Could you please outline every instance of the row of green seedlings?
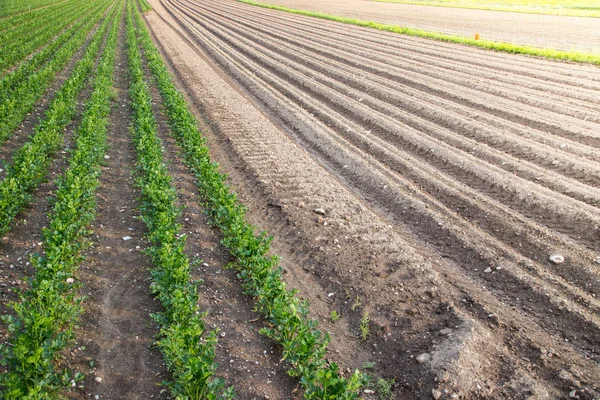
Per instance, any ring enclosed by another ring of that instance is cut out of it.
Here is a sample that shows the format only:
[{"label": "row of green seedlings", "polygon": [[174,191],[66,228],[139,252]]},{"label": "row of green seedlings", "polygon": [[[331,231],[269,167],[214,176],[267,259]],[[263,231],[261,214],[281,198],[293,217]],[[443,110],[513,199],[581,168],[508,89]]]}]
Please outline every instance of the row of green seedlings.
[{"label": "row of green seedlings", "polygon": [[101,45],[107,29],[116,12],[115,6],[110,16],[105,19],[92,38],[83,56],[76,65],[73,71],[56,95],[46,112],[43,121],[35,127],[34,132],[30,140],[21,147],[15,154],[12,164],[7,166],[5,178],[0,183],[0,237],[4,236],[11,228],[14,219],[22,209],[29,204],[33,191],[42,183],[46,176],[56,152],[63,143],[65,128],[77,113],[77,99],[84,87],[93,69],[98,51]]},{"label": "row of green seedlings", "polygon": [[54,18],[58,17],[62,12],[68,11],[73,8],[76,4],[62,3],[54,7],[50,7],[30,13],[22,14],[0,20],[0,40],[2,40],[1,48],[4,48],[10,44],[20,39],[25,34],[37,30],[44,21],[50,21]]},{"label": "row of green seedlings", "polygon": [[13,1],[3,0],[3,6],[0,7],[0,17],[9,15],[20,12],[29,12],[37,8],[56,3],[56,2],[60,0],[11,0]]},{"label": "row of green seedlings", "polygon": [[69,41],[56,51],[51,59],[37,71],[29,75],[9,90],[9,94],[0,104],[0,143],[6,140],[19,125],[41,97],[56,77],[86,40],[95,23],[100,20],[112,0],[105,0],[98,3],[95,10],[86,17],[85,29],[81,28],[75,31],[76,33]]},{"label": "row of green seedlings", "polygon": [[163,157],[161,142],[156,133],[156,123],[152,109],[152,101],[147,84],[144,79],[144,72],[131,18],[132,8],[129,2],[127,18],[127,37],[129,68],[131,78],[130,97],[133,109],[133,120],[132,135],[137,154],[138,184],[141,192],[141,217],[148,230],[147,237],[149,244],[147,251],[155,267],[151,271],[152,282],[151,289],[163,306],[165,310],[152,316],[160,327],[157,343],[174,381],[164,382],[175,399],[229,399],[234,397],[233,387],[226,388],[222,378],[215,377],[216,365],[214,361],[217,330],[205,333],[204,314],[199,311],[197,285],[202,282],[192,282],[189,261],[184,252],[185,236],[181,234],[181,227],[178,221],[181,211],[176,205],[177,195]]},{"label": "row of green seedlings", "polygon": [[64,10],[58,10],[45,18],[36,19],[35,24],[29,27],[16,27],[11,33],[10,37],[2,45],[2,50],[0,53],[0,73],[15,65],[24,58],[41,46],[47,43],[55,36],[71,24],[82,15],[85,15],[94,4],[90,3],[73,2],[70,7]]},{"label": "row of green seedlings", "polygon": [[27,114],[31,111],[36,103],[46,91],[48,87],[54,80],[58,72],[64,68],[68,61],[72,59],[77,50],[81,47],[96,22],[100,20],[112,0],[105,0],[96,4],[95,10],[86,17],[85,29],[76,30],[76,34],[63,46],[54,53],[54,56],[42,67],[37,71],[31,74],[21,81],[14,87],[9,90],[9,94],[0,105],[0,143],[7,139],[23,120]]},{"label": "row of green seedlings", "polygon": [[23,24],[29,23],[31,21],[37,19],[40,15],[44,15],[50,12],[54,12],[49,8],[45,8],[38,10],[33,11],[35,12],[22,13],[14,14],[0,19],[0,32],[3,32],[7,30],[12,27],[18,27]]},{"label": "row of green seedlings", "polygon": [[81,312],[82,297],[78,295],[79,285],[74,282],[73,276],[82,261],[82,252],[89,244],[87,238],[89,226],[95,216],[95,191],[99,185],[100,167],[107,144],[107,128],[112,100],[114,96],[112,84],[118,28],[118,16],[122,13],[123,3],[119,14],[112,15],[109,35],[94,78],[92,93],[75,136],[75,148],[70,158],[67,171],[56,182],[55,200],[49,218],[49,227],[42,230],[45,254],[33,256],[31,260],[36,270],[35,277],[30,280],[30,288],[20,295],[20,301],[11,304],[15,315],[2,316],[11,335],[7,344],[0,346],[0,363],[8,369],[0,378],[0,398],[8,400],[17,399],[54,399],[61,390],[74,385],[84,377],[79,373],[73,374],[67,370],[57,370],[56,364],[59,353],[73,343],[73,328]]},{"label": "row of green seedlings", "polygon": [[136,26],[149,66],[163,99],[170,126],[178,142],[185,152],[185,161],[196,177],[196,182],[203,200],[203,204],[214,224],[219,227],[224,237],[222,243],[236,259],[234,266],[243,282],[244,292],[256,298],[256,307],[268,320],[269,326],[261,329],[261,333],[281,344],[283,348],[283,358],[292,365],[287,374],[299,378],[304,390],[304,397],[308,399],[357,399],[361,388],[365,382],[365,376],[357,369],[349,379],[341,376],[337,364],[325,361],[326,348],[330,339],[329,335],[318,330],[318,323],[309,317],[308,302],[297,298],[296,291],[287,289],[282,277],[282,270],[278,265],[278,257],[269,255],[271,238],[265,232],[255,235],[255,227],[248,223],[245,217],[246,208],[242,205],[226,183],[226,176],[219,173],[217,164],[211,162],[207,145],[199,130],[195,119],[189,110],[184,98],[176,88],[138,13],[136,13]]},{"label": "row of green seedlings", "polygon": [[32,56],[30,59],[23,63],[0,79],[0,104],[4,103],[7,99],[10,99],[13,90],[29,76],[34,73],[51,58],[57,50],[61,47],[80,30],[85,28],[86,24],[92,23],[93,18],[81,18],[67,30],[41,50]]}]

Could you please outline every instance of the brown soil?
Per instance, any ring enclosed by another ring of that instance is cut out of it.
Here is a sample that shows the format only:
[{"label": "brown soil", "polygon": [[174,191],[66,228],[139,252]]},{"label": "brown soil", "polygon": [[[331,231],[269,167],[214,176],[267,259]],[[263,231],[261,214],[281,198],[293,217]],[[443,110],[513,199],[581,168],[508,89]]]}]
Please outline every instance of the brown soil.
[{"label": "brown soil", "polygon": [[[375,374],[396,379],[397,398],[430,398],[436,389],[447,399],[454,394],[468,398],[561,398],[574,391],[581,399],[598,396],[600,330],[598,324],[598,231],[600,224],[598,178],[598,68],[498,54],[281,13],[227,1],[153,0],[147,19],[157,41],[205,124],[212,151],[251,210],[250,217],[257,225],[275,234],[274,251],[282,256],[288,283],[310,300],[312,313],[333,336],[330,357],[346,368],[360,367],[365,361],[375,362]],[[371,316],[371,335],[365,344],[357,339],[360,320],[366,310]],[[566,262],[554,266],[547,258],[555,252],[564,255]],[[414,359],[423,352],[431,355],[431,360],[420,364]],[[343,318],[331,324],[328,313],[335,309]],[[326,209],[324,218],[312,212],[318,206]]]},{"label": "brown soil", "polygon": [[261,3],[279,5],[296,9],[322,12],[334,15],[414,28],[423,30],[473,38],[476,32],[480,34],[481,39],[529,46],[567,51],[577,51],[587,53],[600,53],[600,18],[590,18],[534,14],[442,7],[438,7],[359,0],[338,0],[334,2],[318,0],[268,0]]},{"label": "brown soil", "polygon": [[[311,314],[332,337],[327,358],[340,364],[343,375],[373,362],[372,375],[394,380],[395,399],[465,398],[518,399],[598,398],[600,377],[600,241],[600,79],[596,67],[549,62],[402,36],[271,11],[225,0],[150,0],[154,9],[146,17],[155,39],[199,119],[216,160],[248,209],[251,222],[275,235],[273,251],[280,256],[286,282],[311,302]],[[170,378],[154,342],[156,327],[149,314],[162,309],[150,295],[144,224],[138,218],[139,191],[134,186],[135,153],[129,134],[131,111],[127,90],[129,82],[122,20],[115,74],[115,103],[110,117],[109,146],[98,193],[97,217],[93,224],[92,245],[77,275],[87,296],[75,346],[65,356],[67,366],[86,373],[85,381],[68,396],[79,399],[152,399],[169,398],[160,381]],[[299,381],[288,377],[279,346],[257,333],[265,321],[253,311],[253,299],[244,295],[217,230],[208,225],[190,172],[168,130],[160,97],[152,87],[153,104],[166,156],[183,211],[181,220],[195,279],[201,279],[199,306],[207,312],[207,329],[219,328],[218,374],[237,389],[238,399],[300,399]],[[27,256],[37,250],[53,187],[52,180],[37,190],[32,204],[0,244],[0,314],[32,273]],[[3,156],[19,146],[32,128],[26,129],[1,150]],[[68,152],[63,152],[52,167],[51,180],[64,170]],[[370,315],[368,340],[359,339],[361,318]],[[563,254],[565,262],[552,264],[549,255]],[[333,309],[342,316],[336,323],[329,318]],[[313,212],[323,207],[325,216]]]}]

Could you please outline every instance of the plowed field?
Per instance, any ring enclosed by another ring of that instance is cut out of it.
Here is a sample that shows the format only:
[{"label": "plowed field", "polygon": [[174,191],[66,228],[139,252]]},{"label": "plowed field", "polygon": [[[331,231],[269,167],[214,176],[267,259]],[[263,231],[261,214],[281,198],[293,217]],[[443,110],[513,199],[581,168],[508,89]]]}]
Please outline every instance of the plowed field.
[{"label": "plowed field", "polygon": [[[403,36],[273,11],[225,0],[153,0],[146,18],[156,40],[204,122],[214,158],[221,162],[249,208],[253,222],[275,234],[274,251],[282,256],[287,281],[311,301],[311,312],[332,335],[330,358],[351,369],[373,361],[376,375],[395,379],[397,398],[568,398],[594,399],[600,395],[600,181],[600,71],[597,67],[553,62]],[[371,318],[368,341],[357,339],[360,322],[366,311]],[[341,321],[330,323],[330,311],[340,312]]]}]

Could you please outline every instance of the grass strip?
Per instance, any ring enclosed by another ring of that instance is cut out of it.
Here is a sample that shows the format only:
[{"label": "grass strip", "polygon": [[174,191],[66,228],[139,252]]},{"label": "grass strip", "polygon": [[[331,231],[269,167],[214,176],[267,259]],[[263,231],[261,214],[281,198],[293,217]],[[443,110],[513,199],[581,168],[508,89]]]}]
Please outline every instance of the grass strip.
[{"label": "grass strip", "polygon": [[72,278],[82,259],[81,253],[90,243],[84,239],[88,232],[88,226],[94,217],[95,203],[95,191],[99,184],[100,166],[105,151],[107,126],[113,95],[112,82],[118,26],[116,14],[112,18],[109,36],[94,79],[93,91],[76,134],[76,147],[69,161],[69,168],[56,182],[55,201],[49,219],[49,227],[42,229],[45,255],[32,257],[32,263],[36,269],[36,275],[30,282],[30,288],[20,295],[20,301],[10,304],[16,314],[2,317],[11,335],[8,344],[0,346],[0,363],[8,368],[0,377],[0,398],[8,400],[17,399],[49,399],[57,397],[57,393],[83,377],[80,373],[73,375],[67,370],[55,371],[55,364],[59,352],[71,344],[73,337],[73,328],[81,312],[82,298],[77,294],[78,284],[74,284]]},{"label": "grass strip", "polygon": [[99,21],[110,1],[105,1],[103,7],[98,9],[95,14],[89,15],[90,19],[86,29],[82,29],[54,54],[53,58],[40,69],[28,76],[15,87],[11,89],[9,98],[0,104],[0,143],[6,140],[16,128],[23,120],[28,112],[32,110],[35,104],[41,97],[59,72],[73,56],[85,41],[94,24]]},{"label": "grass strip", "polygon": [[192,282],[188,257],[184,254],[185,236],[181,234],[181,227],[179,223],[180,209],[176,206],[177,194],[164,161],[161,142],[156,133],[156,123],[152,109],[152,101],[144,75],[142,62],[132,21],[132,5],[129,1],[127,19],[127,39],[130,75],[131,79],[130,96],[133,108],[133,119],[132,136],[137,153],[138,185],[141,191],[141,217],[148,229],[147,238],[150,244],[147,250],[155,267],[151,271],[152,282],[151,290],[164,306],[164,311],[152,316],[160,327],[157,344],[163,355],[168,370],[172,373],[173,381],[164,383],[175,399],[229,399],[234,397],[233,387],[226,388],[223,379],[214,377],[217,367],[214,361],[218,330],[212,330],[205,336],[204,314],[199,311],[197,285],[202,282]]},{"label": "grass strip", "polygon": [[114,18],[116,7],[112,12],[111,17],[107,17],[94,35],[81,60],[79,60],[70,76],[65,82],[50,105],[42,122],[36,126],[32,138],[17,151],[12,164],[7,167],[5,177],[0,183],[0,237],[4,236],[11,228],[12,222],[16,216],[30,201],[33,192],[45,178],[55,153],[63,142],[65,127],[76,114],[77,97],[84,87],[93,69],[96,57],[107,29],[109,21]]},{"label": "grass strip", "polygon": [[242,280],[245,292],[256,298],[256,307],[269,321],[269,326],[261,329],[261,333],[281,344],[283,348],[283,358],[291,364],[288,374],[299,378],[304,390],[304,397],[308,399],[357,399],[359,390],[365,382],[365,376],[357,370],[348,380],[341,376],[335,363],[329,364],[325,359],[326,349],[330,339],[328,334],[319,331],[317,322],[309,318],[308,302],[297,297],[295,291],[287,289],[282,277],[282,270],[278,265],[278,257],[269,255],[271,238],[264,232],[255,235],[255,228],[245,220],[246,210],[226,183],[226,176],[219,173],[217,164],[211,162],[208,148],[183,97],[176,88],[138,13],[136,13],[137,30],[150,68],[163,99],[170,126],[179,144],[184,150],[186,163],[193,172],[206,210],[213,224],[220,228],[223,235],[222,244],[228,249],[235,259],[234,267]]},{"label": "grass strip", "polygon": [[349,24],[416,37],[428,38],[445,42],[462,44],[500,52],[536,56],[553,60],[572,61],[591,64],[600,65],[600,54],[591,54],[572,51],[562,51],[550,49],[546,49],[500,42],[485,40],[476,40],[473,38],[455,35],[451,35],[394,25],[385,24],[353,18],[344,17],[318,12],[288,8],[283,6],[265,4],[249,0],[235,0],[242,3],[274,10]]}]

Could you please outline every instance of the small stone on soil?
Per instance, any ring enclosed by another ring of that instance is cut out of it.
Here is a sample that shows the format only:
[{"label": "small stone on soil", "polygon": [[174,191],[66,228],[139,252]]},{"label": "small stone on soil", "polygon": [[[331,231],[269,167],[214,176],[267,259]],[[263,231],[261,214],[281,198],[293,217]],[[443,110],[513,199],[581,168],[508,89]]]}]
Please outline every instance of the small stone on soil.
[{"label": "small stone on soil", "polygon": [[492,268],[490,267],[489,267],[483,271],[486,273],[490,273],[492,272]]},{"label": "small stone on soil", "polygon": [[428,353],[424,353],[416,357],[418,362],[422,364],[427,362],[431,359],[431,355]]},{"label": "small stone on soil", "polygon": [[67,278],[66,281],[67,284],[71,284],[74,283],[74,279],[72,278]]},{"label": "small stone on soil", "polygon": [[549,260],[555,264],[560,264],[564,262],[565,261],[564,256],[563,256],[559,254],[552,254],[549,258]]},{"label": "small stone on soil", "polygon": [[452,333],[452,329],[448,328],[445,328],[439,331],[440,335],[448,336],[449,335]]},{"label": "small stone on soil", "polygon": [[315,212],[315,213],[320,215],[324,215],[326,214],[325,209],[321,208],[316,208],[312,211]]},{"label": "small stone on soil", "polygon": [[432,395],[433,399],[437,400],[441,398],[442,394],[442,392],[440,390],[436,389],[432,389]]},{"label": "small stone on soil", "polygon": [[102,378],[98,376],[98,377],[95,378],[95,380],[97,383],[101,383],[102,382]]},{"label": "small stone on soil", "polygon": [[130,236],[124,236],[122,239],[125,241],[131,240],[133,238]]}]

